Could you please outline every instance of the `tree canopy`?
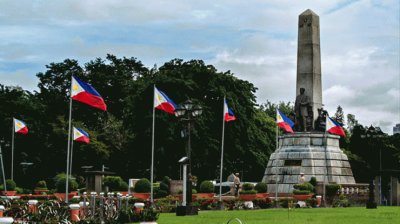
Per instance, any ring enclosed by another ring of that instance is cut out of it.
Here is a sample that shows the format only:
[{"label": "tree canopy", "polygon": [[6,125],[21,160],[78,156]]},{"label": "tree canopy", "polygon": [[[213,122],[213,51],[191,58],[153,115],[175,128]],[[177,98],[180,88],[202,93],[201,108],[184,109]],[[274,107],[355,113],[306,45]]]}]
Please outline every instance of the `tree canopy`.
[{"label": "tree canopy", "polygon": [[[153,85],[165,92],[175,103],[180,104],[189,99],[203,108],[203,114],[195,120],[191,136],[192,146],[192,174],[202,180],[219,179],[219,171],[222,127],[223,97],[227,98],[229,106],[234,112],[237,120],[225,124],[224,179],[232,172],[242,172],[244,181],[258,181],[262,179],[269,156],[275,149],[275,120],[277,107],[289,117],[293,116],[293,103],[287,102],[256,104],[255,87],[252,83],[239,79],[229,71],[218,71],[214,66],[206,64],[200,60],[190,60],[174,59],[165,63],[159,67],[147,68],[137,58],[119,58],[113,55],[107,55],[105,59],[97,58],[82,65],[75,60],[69,59],[47,65],[46,70],[37,74],[39,80],[37,92],[30,92],[17,87],[0,85],[0,135],[2,142],[6,174],[9,175],[11,156],[10,148],[13,117],[23,120],[29,127],[29,135],[16,135],[15,148],[15,179],[18,185],[29,188],[42,179],[52,183],[51,177],[66,170],[66,160],[69,104],[69,93],[71,75],[75,75],[92,85],[102,96],[108,106],[108,111],[104,112],[75,101],[72,108],[73,125],[89,132],[91,144],[74,143],[73,174],[83,175],[82,166],[94,166],[98,171],[103,164],[122,178],[150,178],[152,123]],[[399,136],[383,136],[378,142],[367,136],[366,131],[355,119],[355,115],[350,115],[348,123],[350,130],[347,138],[341,140],[341,146],[349,156],[353,171],[357,180],[366,181],[371,178],[363,173],[364,169],[376,170],[376,150],[382,147],[383,157],[391,161],[384,168],[398,169],[400,157]],[[186,125],[172,115],[156,109],[155,116],[155,177],[158,181],[165,175],[177,180],[180,176],[179,159],[186,154],[187,138],[180,135]],[[344,124],[344,110],[339,106],[335,118]],[[32,166],[23,168],[18,164],[22,162],[33,162]]]}]

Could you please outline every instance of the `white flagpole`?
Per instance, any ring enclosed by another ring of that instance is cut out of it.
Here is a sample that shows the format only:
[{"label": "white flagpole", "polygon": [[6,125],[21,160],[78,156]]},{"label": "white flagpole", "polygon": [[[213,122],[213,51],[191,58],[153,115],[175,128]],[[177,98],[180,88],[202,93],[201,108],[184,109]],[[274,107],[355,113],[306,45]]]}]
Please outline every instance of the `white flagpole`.
[{"label": "white flagpole", "polygon": [[71,145],[70,158],[69,172],[69,176],[70,174],[72,178],[72,166],[73,152],[73,145],[74,141],[73,138],[73,134],[70,136],[72,137],[71,141]]},{"label": "white flagpole", "polygon": [[[275,203],[277,203],[278,197],[278,179],[279,177],[277,173],[275,173],[276,178],[275,182],[276,180],[275,185]],[[278,125],[276,120],[275,124],[276,122],[275,127],[276,125],[276,150],[277,150],[279,146],[278,147],[279,141],[278,139],[279,135],[279,130]],[[278,109],[276,112],[278,113]]]},{"label": "white flagpole", "polygon": [[69,121],[68,136],[67,153],[67,159],[66,176],[66,187],[65,198],[65,202],[68,203],[68,195],[69,177],[69,168],[70,150],[70,146],[71,132],[71,128],[72,110],[72,79],[71,77],[71,82],[70,97],[69,114]]},{"label": "white flagpole", "polygon": [[220,179],[219,196],[219,201],[221,204],[222,200],[222,187],[223,169],[223,164],[224,146],[224,138],[225,122],[225,118],[224,120],[225,114],[225,97],[224,95],[223,102],[223,108],[222,125],[222,132],[221,149],[221,154],[220,171]]},{"label": "white flagpole", "polygon": [[5,192],[7,192],[6,180],[5,176],[4,165],[3,160],[3,156],[1,148],[1,143],[0,145],[0,159],[2,172],[3,180],[3,184]]},{"label": "white flagpole", "polygon": [[327,122],[329,118],[328,116],[326,117],[324,137],[325,143],[324,155],[325,163],[325,169],[326,169],[324,177],[323,186],[323,199],[324,207],[326,207],[326,185],[328,173],[327,154],[326,156],[328,144],[327,139],[327,130],[326,130],[328,122]]},{"label": "white flagpole", "polygon": [[155,123],[155,106],[154,102],[155,92],[155,86],[154,84],[153,93],[153,110],[152,127],[152,144],[151,161],[151,178],[150,176],[151,182],[151,193],[150,197],[151,201],[151,205],[153,205],[154,201],[153,196],[153,175],[154,169],[153,171],[154,165],[154,141]]},{"label": "white flagpole", "polygon": [[14,140],[15,134],[14,136],[15,128],[15,118],[13,118],[12,133],[12,145],[11,160],[11,180],[13,180],[14,162]]}]

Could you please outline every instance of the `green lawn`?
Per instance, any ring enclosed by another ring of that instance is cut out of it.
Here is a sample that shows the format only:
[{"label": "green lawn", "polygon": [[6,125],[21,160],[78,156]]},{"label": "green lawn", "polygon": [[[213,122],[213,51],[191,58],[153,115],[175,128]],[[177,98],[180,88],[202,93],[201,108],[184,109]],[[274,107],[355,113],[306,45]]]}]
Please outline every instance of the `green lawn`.
[{"label": "green lawn", "polygon": [[[177,216],[173,213],[162,213],[157,223],[162,224],[225,224],[232,218],[239,218],[245,224],[329,224],[385,224],[400,224],[400,207],[380,207],[377,209],[367,209],[363,207],[355,207],[351,208],[326,208],[304,209],[290,209],[288,218],[288,209],[282,209],[249,210],[231,211],[200,211],[198,216]],[[229,224],[237,224],[237,221],[233,221]]]}]

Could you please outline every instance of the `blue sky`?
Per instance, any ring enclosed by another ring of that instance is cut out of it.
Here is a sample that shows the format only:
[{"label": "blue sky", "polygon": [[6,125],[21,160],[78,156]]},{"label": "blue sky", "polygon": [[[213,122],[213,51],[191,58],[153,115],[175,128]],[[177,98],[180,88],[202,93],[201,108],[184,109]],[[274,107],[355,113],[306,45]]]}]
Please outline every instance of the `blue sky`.
[{"label": "blue sky", "polygon": [[82,64],[98,57],[105,57],[107,53],[119,56],[136,57],[149,67],[158,66],[174,58],[181,58],[185,60],[200,59],[215,66],[221,71],[231,70],[237,77],[250,81],[258,87],[257,96],[258,103],[285,101],[295,101],[295,89],[298,15],[307,9],[311,9],[320,16],[323,99],[326,108],[332,115],[340,104],[346,113],[352,113],[364,125],[378,125],[391,134],[394,123],[400,123],[400,3],[396,0],[361,0],[357,1],[343,0],[307,0],[303,1],[283,0],[257,0],[241,1],[237,0],[201,1],[173,0],[166,1],[144,0],[68,0],[64,1],[24,0],[15,1],[3,0],[0,4],[0,83],[8,85],[17,85],[29,90],[35,90],[37,84],[36,73],[44,71],[47,64],[62,61],[67,58],[76,59]]}]

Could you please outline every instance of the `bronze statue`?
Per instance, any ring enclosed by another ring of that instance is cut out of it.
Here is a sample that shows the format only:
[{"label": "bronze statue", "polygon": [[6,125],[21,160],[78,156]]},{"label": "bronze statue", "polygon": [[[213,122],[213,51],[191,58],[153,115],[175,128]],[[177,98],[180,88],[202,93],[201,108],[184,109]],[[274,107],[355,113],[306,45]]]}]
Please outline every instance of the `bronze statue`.
[{"label": "bronze statue", "polygon": [[307,117],[308,119],[310,112],[309,114],[310,101],[308,96],[304,94],[305,90],[304,88],[300,88],[300,96],[299,94],[296,98],[295,104],[296,122],[295,121],[296,125],[298,131],[307,131],[307,127],[310,125],[307,125]]},{"label": "bronze statue", "polygon": [[315,125],[314,126],[316,131],[325,132],[326,126],[326,117],[329,116],[327,111],[322,108],[318,108],[318,117],[315,121]]}]

